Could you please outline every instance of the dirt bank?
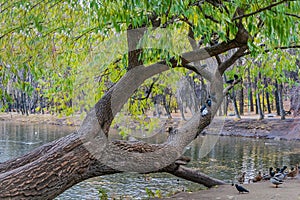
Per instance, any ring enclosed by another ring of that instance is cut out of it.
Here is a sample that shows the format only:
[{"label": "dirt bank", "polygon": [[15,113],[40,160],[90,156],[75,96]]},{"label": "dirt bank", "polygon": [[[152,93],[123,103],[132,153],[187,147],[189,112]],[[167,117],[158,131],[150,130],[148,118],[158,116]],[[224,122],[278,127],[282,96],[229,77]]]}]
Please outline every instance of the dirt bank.
[{"label": "dirt bank", "polygon": [[247,119],[242,119],[238,121],[230,119],[226,119],[221,135],[226,136],[236,136],[251,137],[271,139],[300,140],[300,118],[289,118],[285,120],[281,120],[277,118],[259,120],[255,119],[245,118]]},{"label": "dirt bank", "polygon": [[62,116],[47,114],[32,114],[27,116],[25,115],[20,115],[22,114],[11,112],[13,113],[0,113],[0,121],[11,121],[20,123],[24,123],[43,124],[62,125],[73,126],[79,126],[81,123],[80,116],[71,116],[65,117],[67,116]]}]

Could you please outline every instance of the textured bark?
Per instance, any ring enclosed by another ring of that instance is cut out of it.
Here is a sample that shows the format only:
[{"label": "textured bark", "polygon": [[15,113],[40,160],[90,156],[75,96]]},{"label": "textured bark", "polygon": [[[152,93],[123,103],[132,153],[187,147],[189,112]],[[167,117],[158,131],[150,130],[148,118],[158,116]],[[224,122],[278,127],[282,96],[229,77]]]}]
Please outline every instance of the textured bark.
[{"label": "textured bark", "polygon": [[256,93],[255,97],[256,107],[256,114],[260,115],[259,116],[260,121],[262,119],[264,119],[264,116],[263,111],[261,105],[260,96],[260,92],[259,92],[257,87],[256,85],[257,81],[257,77],[255,77],[255,80],[253,84],[254,84],[254,88]]},{"label": "textured bark", "polygon": [[[271,113],[271,111],[270,96],[268,91],[265,92],[266,97],[267,109],[269,115]],[[267,78],[265,76],[264,79],[264,83],[266,89],[268,86]]]},{"label": "textured bark", "polygon": [[250,67],[248,67],[247,70],[248,74],[247,72],[247,78],[248,84],[247,82],[248,98],[248,112],[252,112],[254,111],[253,96],[252,91],[252,87],[250,75]]},{"label": "textured bark", "polygon": [[285,111],[283,105],[283,101],[282,86],[283,88],[282,84],[279,84],[278,87],[278,98],[279,104],[280,116],[283,121],[285,118]]},{"label": "textured bark", "polygon": [[232,90],[231,99],[232,101],[235,114],[235,115],[237,119],[241,119],[238,108],[236,98],[235,90],[233,88]]},{"label": "textured bark", "polygon": [[213,186],[225,184],[225,182],[219,180],[208,176],[207,175],[200,172],[195,171],[189,168],[182,166],[181,166],[176,170],[172,171],[171,174],[175,175],[175,176],[183,178],[187,180],[188,180],[202,184],[207,187],[213,187]]},{"label": "textured bark", "polygon": [[277,80],[276,80],[274,84],[275,88],[274,94],[275,98],[275,103],[276,107],[277,115],[280,116],[280,107],[279,96],[279,92]]},{"label": "textured bark", "polygon": [[240,84],[240,90],[239,88],[237,94],[238,98],[239,106],[240,115],[244,115],[244,88],[243,90],[244,86],[242,78]]}]

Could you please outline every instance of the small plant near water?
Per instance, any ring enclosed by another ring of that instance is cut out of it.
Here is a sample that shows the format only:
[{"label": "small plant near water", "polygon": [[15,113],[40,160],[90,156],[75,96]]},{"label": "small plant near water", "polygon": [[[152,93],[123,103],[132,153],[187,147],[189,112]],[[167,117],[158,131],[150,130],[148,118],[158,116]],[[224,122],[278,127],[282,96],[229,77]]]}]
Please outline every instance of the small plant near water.
[{"label": "small plant near water", "polygon": [[147,188],[145,188],[146,192],[148,196],[148,198],[155,198],[153,197],[161,198],[162,196],[162,194],[160,190],[156,190],[154,193],[151,189]]},{"label": "small plant near water", "polygon": [[101,188],[98,190],[98,195],[100,199],[101,200],[108,200],[108,195],[106,190]]}]

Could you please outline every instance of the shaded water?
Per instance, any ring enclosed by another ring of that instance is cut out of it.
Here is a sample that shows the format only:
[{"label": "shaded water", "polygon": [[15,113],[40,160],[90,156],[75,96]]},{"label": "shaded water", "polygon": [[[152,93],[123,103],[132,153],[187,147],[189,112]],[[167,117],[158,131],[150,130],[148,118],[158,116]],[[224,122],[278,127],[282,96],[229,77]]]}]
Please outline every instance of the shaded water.
[{"label": "shaded water", "polygon": [[[218,141],[208,155],[202,158],[200,150],[202,143],[204,137],[200,137],[187,148],[185,155],[190,156],[192,159],[188,166],[194,168],[214,177],[230,182],[239,174],[243,171],[247,172],[246,179],[253,178],[258,171],[266,172],[269,166],[280,166],[285,165],[289,166],[300,162],[300,143],[293,141],[283,141],[267,140],[237,137],[220,137]],[[98,189],[103,189],[108,192],[109,197],[123,198],[127,197],[137,199],[147,198],[146,187],[152,191],[159,190],[165,195],[180,190],[186,190],[195,191],[203,188],[201,185],[189,182],[178,178],[168,174],[151,174],[146,176],[133,173],[127,173],[125,174],[118,174],[93,178],[80,183],[61,194],[57,199],[98,199]],[[19,124],[8,122],[0,122],[0,162],[19,156],[45,143],[61,137],[72,132],[75,128],[46,125]],[[157,137],[150,139],[154,142],[159,143],[166,137],[159,135]],[[207,137],[217,137],[215,136],[204,136]]]}]

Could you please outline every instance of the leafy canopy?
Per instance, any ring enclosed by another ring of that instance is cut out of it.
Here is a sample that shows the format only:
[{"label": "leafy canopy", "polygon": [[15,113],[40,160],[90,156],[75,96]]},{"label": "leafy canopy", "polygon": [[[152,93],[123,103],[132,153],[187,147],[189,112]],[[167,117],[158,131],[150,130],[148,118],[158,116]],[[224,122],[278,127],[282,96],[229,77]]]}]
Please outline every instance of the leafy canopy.
[{"label": "leafy canopy", "polygon": [[[202,39],[203,45],[208,45],[217,34],[218,42],[227,41],[234,38],[237,31],[237,24],[240,20],[252,37],[248,44],[251,56],[263,58],[266,67],[277,57],[269,58],[275,54],[265,54],[265,48],[279,56],[279,51],[273,50],[283,46],[294,46],[299,44],[299,19],[300,1],[271,1],[259,0],[254,2],[249,0],[235,1],[218,1],[210,0],[204,1],[162,0],[133,0],[129,1],[119,0],[110,1],[102,0],[76,1],[72,0],[66,1],[55,0],[43,1],[14,0],[0,2],[0,21],[1,25],[0,34],[0,66],[1,88],[0,93],[9,100],[9,87],[25,92],[29,95],[36,93],[41,94],[55,105],[56,110],[64,110],[69,114],[83,107],[87,109],[109,89],[113,83],[117,82],[126,72],[128,59],[126,38],[124,34],[127,29],[147,27],[151,35],[155,30],[151,27],[159,27],[173,34],[157,39],[158,43],[170,45],[168,50],[150,49],[144,51],[140,59],[143,59],[145,65],[176,56],[185,51],[191,50],[191,46],[183,46],[178,38],[178,34],[188,34],[190,28],[193,32],[195,40],[198,41]],[[282,68],[294,69],[290,59],[281,59],[280,64],[274,67],[280,74]],[[76,105],[71,108],[67,105],[74,96],[79,96]],[[266,74],[270,75],[274,72],[270,68],[266,68]],[[164,82],[171,82],[167,77]],[[237,12],[238,8],[244,12]]]}]

